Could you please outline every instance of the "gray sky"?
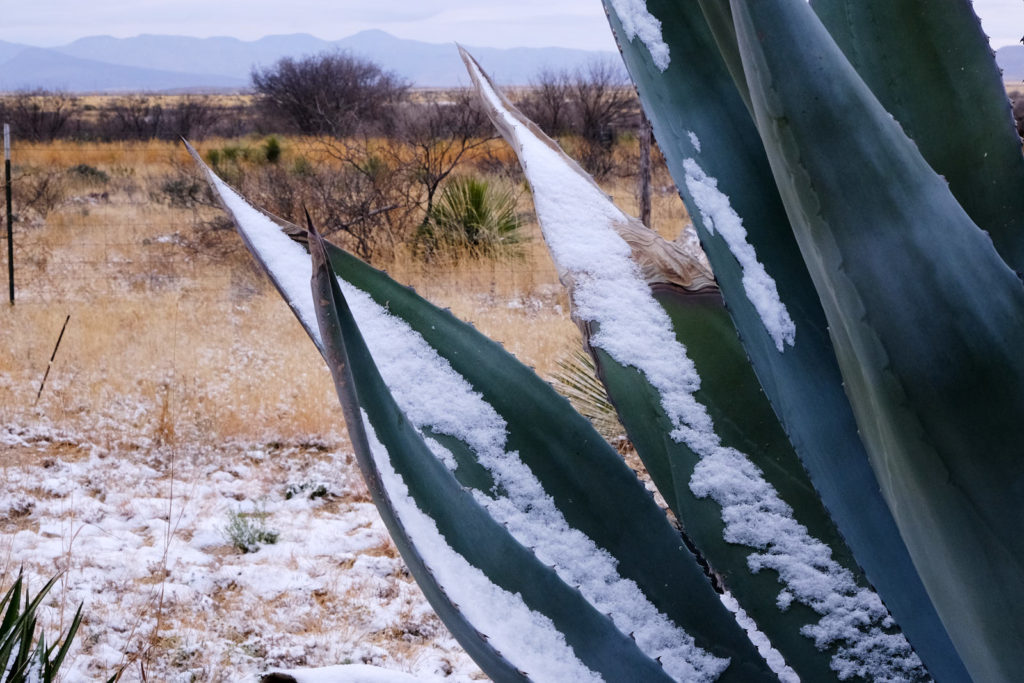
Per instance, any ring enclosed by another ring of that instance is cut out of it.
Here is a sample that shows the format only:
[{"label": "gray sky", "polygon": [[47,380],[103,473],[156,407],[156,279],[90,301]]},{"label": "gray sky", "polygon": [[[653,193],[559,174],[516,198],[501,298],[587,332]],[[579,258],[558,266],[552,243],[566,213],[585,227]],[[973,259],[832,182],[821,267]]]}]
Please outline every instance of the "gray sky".
[{"label": "gray sky", "polygon": [[[514,47],[519,46],[552,46],[614,50],[614,44],[599,0],[516,0],[510,3],[493,0],[345,0],[336,3],[317,0],[27,0],[0,0],[0,40],[43,46],[58,46],[88,35],[134,36],[143,33],[201,36],[232,36],[249,41],[269,34],[308,33],[331,41],[365,29],[378,28],[400,37],[439,43],[456,41],[472,46]],[[974,4],[995,47],[1018,43],[1024,31],[1024,0],[975,0]]]}]

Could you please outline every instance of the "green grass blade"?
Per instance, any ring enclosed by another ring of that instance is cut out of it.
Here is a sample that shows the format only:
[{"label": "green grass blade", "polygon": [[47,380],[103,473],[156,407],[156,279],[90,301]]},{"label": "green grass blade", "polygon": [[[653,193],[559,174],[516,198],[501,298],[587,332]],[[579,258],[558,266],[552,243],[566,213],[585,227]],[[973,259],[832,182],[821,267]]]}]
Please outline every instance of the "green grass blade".
[{"label": "green grass blade", "polygon": [[1024,287],[897,124],[866,87],[805,2],[733,3],[738,36],[758,121],[771,162],[827,314],[848,394],[880,483],[930,595],[974,679],[1005,682],[1015,679],[1024,666],[1024,536],[1024,464],[1018,449],[1024,441],[1024,368],[1019,359],[1024,343]]},{"label": "green grass blade", "polygon": [[55,681],[58,672],[71,646],[73,640],[80,626],[83,615],[83,604],[80,604],[69,628],[64,636],[56,655],[51,658],[48,652],[44,660],[44,666],[48,676],[52,677]]},{"label": "green grass blade", "polygon": [[972,220],[988,233],[1009,267],[1024,274],[1024,159],[1004,83],[987,38],[969,0],[813,0],[813,8],[848,59],[884,107],[896,118],[935,171],[946,179],[953,194]]},{"label": "green grass blade", "polygon": [[[609,19],[660,146],[695,224],[743,344],[765,392],[831,516],[863,569],[931,672],[944,680],[967,680],[966,673],[926,593],[885,501],[860,439],[828,333],[825,316],[777,190],[758,132],[719,52],[716,34],[727,46],[730,30],[724,21],[732,12],[719,0],[685,3],[649,0],[645,8],[660,24],[660,37],[668,47],[671,60],[663,71],[638,36],[632,41],[615,10],[616,2],[606,1]],[[744,270],[722,235],[722,224],[711,234],[706,223],[733,223],[732,214],[742,222],[745,238],[777,287],[778,297],[795,325],[794,343],[780,351],[743,287]],[[710,29],[702,8],[713,17]],[[698,195],[703,192],[707,197],[702,208]]]}]

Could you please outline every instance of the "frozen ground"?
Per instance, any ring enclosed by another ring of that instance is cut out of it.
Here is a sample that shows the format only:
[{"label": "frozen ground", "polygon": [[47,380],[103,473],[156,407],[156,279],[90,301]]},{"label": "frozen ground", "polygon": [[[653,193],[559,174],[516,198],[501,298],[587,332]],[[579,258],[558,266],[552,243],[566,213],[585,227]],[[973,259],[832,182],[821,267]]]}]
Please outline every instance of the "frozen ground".
[{"label": "frozen ground", "polygon": [[[117,443],[39,426],[5,425],[0,428],[0,587],[7,587],[22,566],[35,591],[56,572],[64,572],[41,611],[49,635],[68,622],[79,602],[85,602],[85,617],[68,665],[65,681],[98,680],[125,666],[124,681],[252,681],[269,669],[368,663],[428,680],[466,681],[484,678],[433,613],[394,550],[368,496],[346,443],[239,444]],[[249,525],[278,532],[278,540],[246,554],[234,547],[225,530],[231,515],[240,513]]]}]

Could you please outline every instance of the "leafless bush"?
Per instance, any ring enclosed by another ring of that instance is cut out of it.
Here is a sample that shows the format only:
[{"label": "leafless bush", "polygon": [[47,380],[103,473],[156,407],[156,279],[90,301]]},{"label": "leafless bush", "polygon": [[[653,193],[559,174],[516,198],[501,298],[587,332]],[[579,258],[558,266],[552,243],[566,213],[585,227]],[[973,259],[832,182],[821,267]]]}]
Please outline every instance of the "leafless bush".
[{"label": "leafless bush", "polygon": [[67,196],[67,179],[65,173],[57,169],[44,167],[25,167],[16,169],[12,175],[12,204],[17,207],[16,220],[20,222],[32,222],[33,218],[44,220],[48,214],[62,204]]},{"label": "leafless bush", "polygon": [[604,177],[614,170],[614,143],[622,130],[636,128],[638,107],[635,93],[626,74],[619,63],[609,59],[599,59],[575,70],[542,70],[536,77],[529,92],[520,104],[527,115],[537,122],[551,136],[573,135],[581,139],[575,154],[585,168],[596,177]]},{"label": "leafless bush", "polygon": [[44,142],[51,141],[69,132],[69,125],[79,109],[79,100],[74,96],[60,91],[33,90],[19,92],[0,98],[0,119],[9,124],[19,139]]},{"label": "leafless bush", "polygon": [[189,96],[181,100],[174,106],[165,111],[163,134],[172,139],[181,137],[191,140],[198,140],[207,136],[212,130],[220,117],[218,112],[211,106],[206,98]]},{"label": "leafless bush", "polygon": [[159,102],[145,95],[133,95],[117,99],[102,115],[102,127],[107,133],[106,137],[113,139],[123,139],[146,140],[158,138],[163,121],[164,110]]},{"label": "leafless bush", "polygon": [[385,125],[390,121],[393,106],[405,98],[409,85],[393,73],[384,70],[373,62],[345,53],[323,53],[298,59],[286,57],[267,68],[254,68],[251,74],[253,86],[259,96],[259,103],[269,116],[274,117],[301,133],[313,135],[325,134],[341,137],[349,135],[368,122]]},{"label": "leafless bush", "polygon": [[1013,116],[1015,121],[1017,130],[1019,135],[1024,139],[1024,94],[1019,91],[1011,91],[1009,95],[1012,107]]},{"label": "leafless bush", "polygon": [[431,215],[438,190],[443,182],[470,153],[495,137],[494,129],[479,103],[479,99],[470,90],[456,90],[437,95],[406,109],[395,134],[396,139],[411,151],[406,164],[406,171],[419,188],[417,202],[423,210],[424,222]]}]

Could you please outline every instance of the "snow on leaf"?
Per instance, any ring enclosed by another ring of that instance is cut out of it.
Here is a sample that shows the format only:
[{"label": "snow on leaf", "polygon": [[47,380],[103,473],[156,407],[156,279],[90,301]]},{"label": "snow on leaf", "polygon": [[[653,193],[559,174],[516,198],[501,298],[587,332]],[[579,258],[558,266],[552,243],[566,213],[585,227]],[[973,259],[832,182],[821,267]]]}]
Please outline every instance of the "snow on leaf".
[{"label": "snow on leaf", "polygon": [[[722,445],[706,408],[694,398],[701,380],[683,345],[677,340],[666,312],[656,302],[615,225],[629,219],[554,143],[513,111],[471,60],[467,60],[482,94],[515,149],[533,189],[534,202],[544,236],[560,274],[573,282],[572,295],[577,316],[599,327],[589,343],[606,351],[620,364],[637,368],[660,394],[661,403],[672,424],[671,438],[688,446],[700,459],[689,486],[696,496],[710,497],[721,505],[727,540],[754,549],[747,559],[752,572],[767,568],[777,571],[787,600],[794,599],[815,609],[821,620],[801,630],[820,647],[836,646],[831,665],[842,677],[859,675],[876,680],[903,680],[923,677],[923,666],[902,634],[887,633],[891,618],[875,592],[857,585],[851,573],[832,559],[830,549],[807,532],[792,516],[792,511],[746,455]],[[726,230],[728,206],[715,196],[713,180],[694,172],[694,179],[701,184],[720,230]]]},{"label": "snow on leaf", "polygon": [[663,39],[661,29],[661,22],[648,11],[644,0],[611,0],[611,4],[615,11],[629,40],[633,40],[638,36],[648,49],[654,63],[661,71],[665,71],[670,63],[670,55],[668,46]]}]

